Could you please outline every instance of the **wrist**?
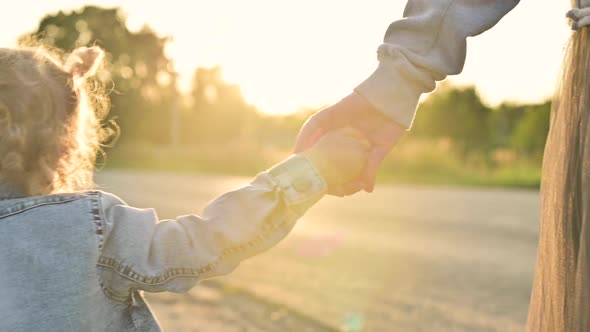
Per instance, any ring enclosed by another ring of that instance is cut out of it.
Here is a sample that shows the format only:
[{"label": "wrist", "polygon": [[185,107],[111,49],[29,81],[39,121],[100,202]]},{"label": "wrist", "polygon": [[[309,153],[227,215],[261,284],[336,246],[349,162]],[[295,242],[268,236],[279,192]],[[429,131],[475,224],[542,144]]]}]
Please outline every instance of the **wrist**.
[{"label": "wrist", "polygon": [[302,156],[308,160],[314,167],[318,172],[321,177],[328,183],[327,179],[326,178],[326,166],[324,161],[313,150],[314,149],[311,149],[304,152],[297,154]]},{"label": "wrist", "polygon": [[356,109],[365,114],[368,113],[377,113],[382,114],[369,100],[362,95],[356,91],[354,91],[345,98],[351,100],[349,101],[355,108]]},{"label": "wrist", "polygon": [[330,189],[343,184],[348,181],[344,179],[346,174],[343,174],[343,169],[334,165],[332,161],[331,161],[319,152],[312,149],[302,153],[309,162],[313,165],[320,175],[324,180],[329,190]]}]

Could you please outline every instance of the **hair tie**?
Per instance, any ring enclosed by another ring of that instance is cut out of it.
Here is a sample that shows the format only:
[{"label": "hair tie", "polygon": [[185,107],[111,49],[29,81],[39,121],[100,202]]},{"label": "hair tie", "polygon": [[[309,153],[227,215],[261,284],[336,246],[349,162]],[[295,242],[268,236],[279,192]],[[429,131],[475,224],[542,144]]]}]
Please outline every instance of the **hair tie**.
[{"label": "hair tie", "polygon": [[577,30],[584,27],[590,26],[590,7],[586,7],[584,8],[574,8],[567,12],[566,16],[570,21],[570,26],[572,30]]}]

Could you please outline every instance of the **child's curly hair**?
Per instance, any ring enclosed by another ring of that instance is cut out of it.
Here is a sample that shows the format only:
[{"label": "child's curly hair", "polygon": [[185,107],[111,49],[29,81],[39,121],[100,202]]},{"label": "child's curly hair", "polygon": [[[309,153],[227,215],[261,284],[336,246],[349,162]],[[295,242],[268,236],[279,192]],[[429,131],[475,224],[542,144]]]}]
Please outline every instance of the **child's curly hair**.
[{"label": "child's curly hair", "polygon": [[104,52],[98,47],[76,49],[67,59],[65,64],[53,57],[44,48],[0,49],[0,185],[9,188],[12,192],[27,196],[42,195],[88,189],[93,186],[93,166],[102,141],[107,138],[108,132],[101,128],[100,114],[96,114],[94,107],[98,101],[107,99],[89,95],[87,78],[92,75],[103,58]]}]

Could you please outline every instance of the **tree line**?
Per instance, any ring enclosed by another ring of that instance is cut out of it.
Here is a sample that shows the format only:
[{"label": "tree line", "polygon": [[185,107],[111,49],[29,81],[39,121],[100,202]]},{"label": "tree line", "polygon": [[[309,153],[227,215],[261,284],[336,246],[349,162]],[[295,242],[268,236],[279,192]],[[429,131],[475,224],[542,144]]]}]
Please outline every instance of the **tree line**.
[{"label": "tree line", "polygon": [[[147,25],[138,31],[129,31],[125,15],[120,9],[87,6],[75,11],[47,15],[41,21],[37,30],[22,36],[21,41],[37,40],[43,45],[68,52],[80,46],[98,45],[107,51],[105,68],[99,72],[97,79],[108,93],[111,104],[110,119],[115,119],[122,131],[121,142],[125,144],[145,144],[165,146],[180,146],[225,145],[234,142],[248,142],[255,146],[271,145],[279,149],[289,150],[292,145],[298,130],[312,110],[285,116],[266,116],[246,102],[238,86],[224,81],[220,67],[196,69],[190,92],[186,94],[179,93],[174,62],[165,55],[165,46],[170,39],[159,35]],[[459,87],[443,84],[421,104],[412,130],[403,144],[408,141],[444,141],[453,146],[459,158],[467,159],[474,154],[491,158],[501,151],[508,151],[522,158],[539,159],[542,154],[549,125],[550,101],[533,104],[503,104],[493,108],[485,104],[474,87]]]}]

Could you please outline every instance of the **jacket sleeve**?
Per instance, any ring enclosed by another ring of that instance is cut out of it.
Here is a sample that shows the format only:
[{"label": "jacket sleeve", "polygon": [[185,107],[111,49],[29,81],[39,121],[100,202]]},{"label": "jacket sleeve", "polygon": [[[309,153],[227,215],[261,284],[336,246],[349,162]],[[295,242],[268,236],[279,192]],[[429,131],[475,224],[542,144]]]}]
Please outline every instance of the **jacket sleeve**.
[{"label": "jacket sleeve", "polygon": [[404,11],[404,18],[391,24],[386,32],[383,43],[378,49],[379,66],[373,74],[354,90],[362,95],[375,107],[393,120],[407,128],[411,127],[420,95],[434,90],[437,81],[445,79],[447,75],[458,74],[462,71],[466,55],[466,39],[471,36],[475,36],[491,28],[506,14],[518,4],[519,0],[409,0]]},{"label": "jacket sleeve", "polygon": [[[153,209],[139,209],[128,206],[115,196],[103,193],[102,205],[105,232],[101,254],[98,260],[99,274],[103,289],[111,299],[126,301],[134,290],[184,292],[200,280],[229,273],[243,260],[271,248],[286,236],[300,216],[323,196],[326,190],[326,183],[311,163],[302,155],[296,155],[260,174],[247,186],[225,194],[213,201],[206,207],[202,216],[192,215],[181,216],[173,220],[159,220]],[[167,199],[164,192],[161,199]]]}]

